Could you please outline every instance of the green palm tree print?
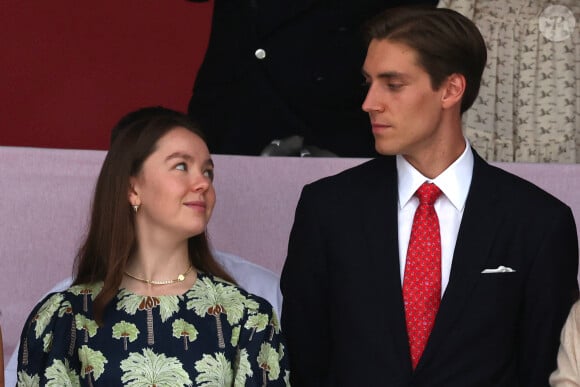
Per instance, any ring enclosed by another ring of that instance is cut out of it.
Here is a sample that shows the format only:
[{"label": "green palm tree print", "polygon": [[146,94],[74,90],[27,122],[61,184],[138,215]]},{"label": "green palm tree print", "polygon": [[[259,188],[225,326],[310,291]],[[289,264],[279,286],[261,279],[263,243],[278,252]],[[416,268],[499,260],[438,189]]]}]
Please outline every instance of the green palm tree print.
[{"label": "green palm tree print", "polygon": [[64,362],[61,360],[55,360],[51,366],[47,368],[45,372],[45,376],[47,379],[46,387],[80,387],[79,375],[72,369],[70,368],[69,363],[67,359],[65,359]]},{"label": "green palm tree print", "polygon": [[187,308],[192,309],[200,316],[210,315],[215,318],[218,337],[218,344],[219,348],[225,348],[225,343],[221,319],[221,314],[225,314],[230,325],[235,325],[240,321],[244,313],[244,306],[254,310],[258,308],[258,303],[245,297],[234,287],[217,283],[213,283],[209,277],[198,278],[198,279],[191,290],[186,293],[186,297],[190,300],[187,303]]},{"label": "green palm tree print", "polygon": [[266,386],[268,380],[274,380],[278,379],[280,370],[279,365],[279,353],[268,343],[262,343],[258,357],[258,362],[260,367],[263,371],[263,386]]},{"label": "green palm tree print", "polygon": [[100,376],[101,376],[105,369],[105,364],[109,362],[107,360],[100,351],[96,351],[91,349],[84,344],[78,351],[79,359],[81,363],[81,377],[84,378],[86,377],[88,384],[91,387],[93,386],[93,379],[98,380]]},{"label": "green palm tree print", "polygon": [[139,334],[139,330],[135,324],[124,321],[115,324],[112,328],[113,334],[113,338],[118,339],[123,339],[123,347],[126,352],[127,350],[127,340],[134,342],[137,338]]},{"label": "green palm tree print", "polygon": [[204,354],[202,358],[195,363],[195,368],[199,373],[196,379],[197,386],[218,387],[232,386],[233,374],[231,363],[226,358],[223,353],[219,352],[214,355]]},{"label": "green palm tree print", "polygon": [[173,322],[172,326],[173,336],[177,338],[183,338],[184,346],[184,350],[188,351],[188,341],[193,342],[197,338],[198,332],[196,328],[191,324],[182,319],[178,319]]},{"label": "green palm tree print", "polygon": [[159,306],[159,310],[162,322],[164,322],[173,314],[179,310],[179,296],[163,296],[157,297],[136,295],[124,289],[120,291],[118,296],[119,300],[116,306],[117,310],[123,310],[131,315],[135,315],[137,311],[146,311],[147,331],[147,342],[151,347],[155,342],[153,326],[153,309]]},{"label": "green palm tree print", "polygon": [[89,284],[77,285],[73,286],[68,290],[75,295],[83,295],[83,311],[86,312],[88,311],[88,297],[92,295],[97,295],[102,288],[103,284],[102,282],[97,282],[99,283]]},{"label": "green palm tree print", "polygon": [[23,371],[21,371],[17,373],[17,375],[18,379],[17,384],[18,387],[39,387],[40,383],[40,379],[38,375],[30,375]]},{"label": "green palm tree print", "polygon": [[155,354],[152,350],[145,348],[142,355],[138,353],[131,353],[127,359],[121,361],[121,368],[124,372],[121,379],[125,387],[143,387],[147,386],[164,387],[190,386],[192,382],[178,359],[173,357],[167,357],[162,354]]},{"label": "green palm tree print", "polygon": [[96,322],[80,314],[75,314],[75,320],[76,328],[79,330],[83,330],[85,334],[84,335],[84,342],[87,343],[89,337],[93,337],[97,332],[98,326]]}]

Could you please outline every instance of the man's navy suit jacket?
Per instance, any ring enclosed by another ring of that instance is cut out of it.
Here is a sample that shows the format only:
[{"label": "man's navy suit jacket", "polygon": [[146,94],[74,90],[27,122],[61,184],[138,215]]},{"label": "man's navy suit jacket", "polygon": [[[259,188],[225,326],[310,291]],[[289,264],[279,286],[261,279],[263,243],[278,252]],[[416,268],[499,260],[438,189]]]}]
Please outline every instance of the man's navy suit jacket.
[{"label": "man's navy suit jacket", "polygon": [[[297,209],[281,281],[283,297],[282,327],[287,338],[293,384],[299,386],[507,386],[548,386],[548,375],[555,369],[560,332],[571,305],[577,298],[578,247],[576,229],[571,208],[529,182],[489,165],[475,154],[474,171],[454,251],[450,279],[444,294],[429,341],[416,370],[412,372],[405,322],[399,259],[397,212],[399,207],[395,157],[382,157],[304,187]],[[482,270],[510,267],[514,272],[483,274]]]}]

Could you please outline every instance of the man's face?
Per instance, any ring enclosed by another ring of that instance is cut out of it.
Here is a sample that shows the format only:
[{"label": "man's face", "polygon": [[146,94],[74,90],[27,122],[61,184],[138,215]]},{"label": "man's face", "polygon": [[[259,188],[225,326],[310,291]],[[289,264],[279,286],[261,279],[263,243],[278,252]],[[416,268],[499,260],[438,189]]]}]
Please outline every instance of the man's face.
[{"label": "man's face", "polygon": [[438,90],[433,90],[428,73],[418,64],[416,51],[405,44],[384,40],[371,40],[363,67],[363,73],[369,88],[362,106],[363,110],[369,114],[377,152],[387,155],[401,154],[414,159],[424,152],[431,153],[443,145],[442,131],[440,127],[442,111],[441,104],[444,92],[443,86]]}]

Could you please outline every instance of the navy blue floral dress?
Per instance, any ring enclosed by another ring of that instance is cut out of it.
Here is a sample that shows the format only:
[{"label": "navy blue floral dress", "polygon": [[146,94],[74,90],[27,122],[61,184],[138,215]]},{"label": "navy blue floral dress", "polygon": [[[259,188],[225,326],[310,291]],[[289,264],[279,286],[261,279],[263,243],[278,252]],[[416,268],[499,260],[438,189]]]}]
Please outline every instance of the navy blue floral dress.
[{"label": "navy blue floral dress", "polygon": [[36,306],[28,318],[22,333],[18,369],[18,386],[157,386],[287,386],[289,376],[288,361],[277,318],[268,302],[216,277],[198,272],[198,278],[190,290],[179,296],[143,296],[121,289],[105,310],[104,325],[100,328],[93,319],[92,300],[102,287],[102,283],[74,286],[63,292],[50,294]]}]

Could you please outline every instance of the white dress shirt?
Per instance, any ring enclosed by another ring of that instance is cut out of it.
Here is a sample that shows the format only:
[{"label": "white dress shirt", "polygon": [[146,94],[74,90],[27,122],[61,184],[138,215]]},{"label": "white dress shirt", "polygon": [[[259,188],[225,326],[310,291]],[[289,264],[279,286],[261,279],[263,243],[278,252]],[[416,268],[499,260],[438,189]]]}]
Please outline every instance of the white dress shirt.
[{"label": "white dress shirt", "polygon": [[411,165],[403,156],[397,155],[396,160],[398,179],[398,193],[399,197],[398,210],[398,234],[401,284],[403,282],[407,251],[415,212],[419,204],[419,200],[414,195],[418,188],[426,181],[437,185],[443,194],[437,200],[434,205],[440,223],[441,243],[441,290],[442,296],[448,284],[454,250],[463,213],[473,174],[474,157],[468,141],[466,139],[466,148],[459,158],[438,176],[434,179],[430,179],[424,176]]}]

